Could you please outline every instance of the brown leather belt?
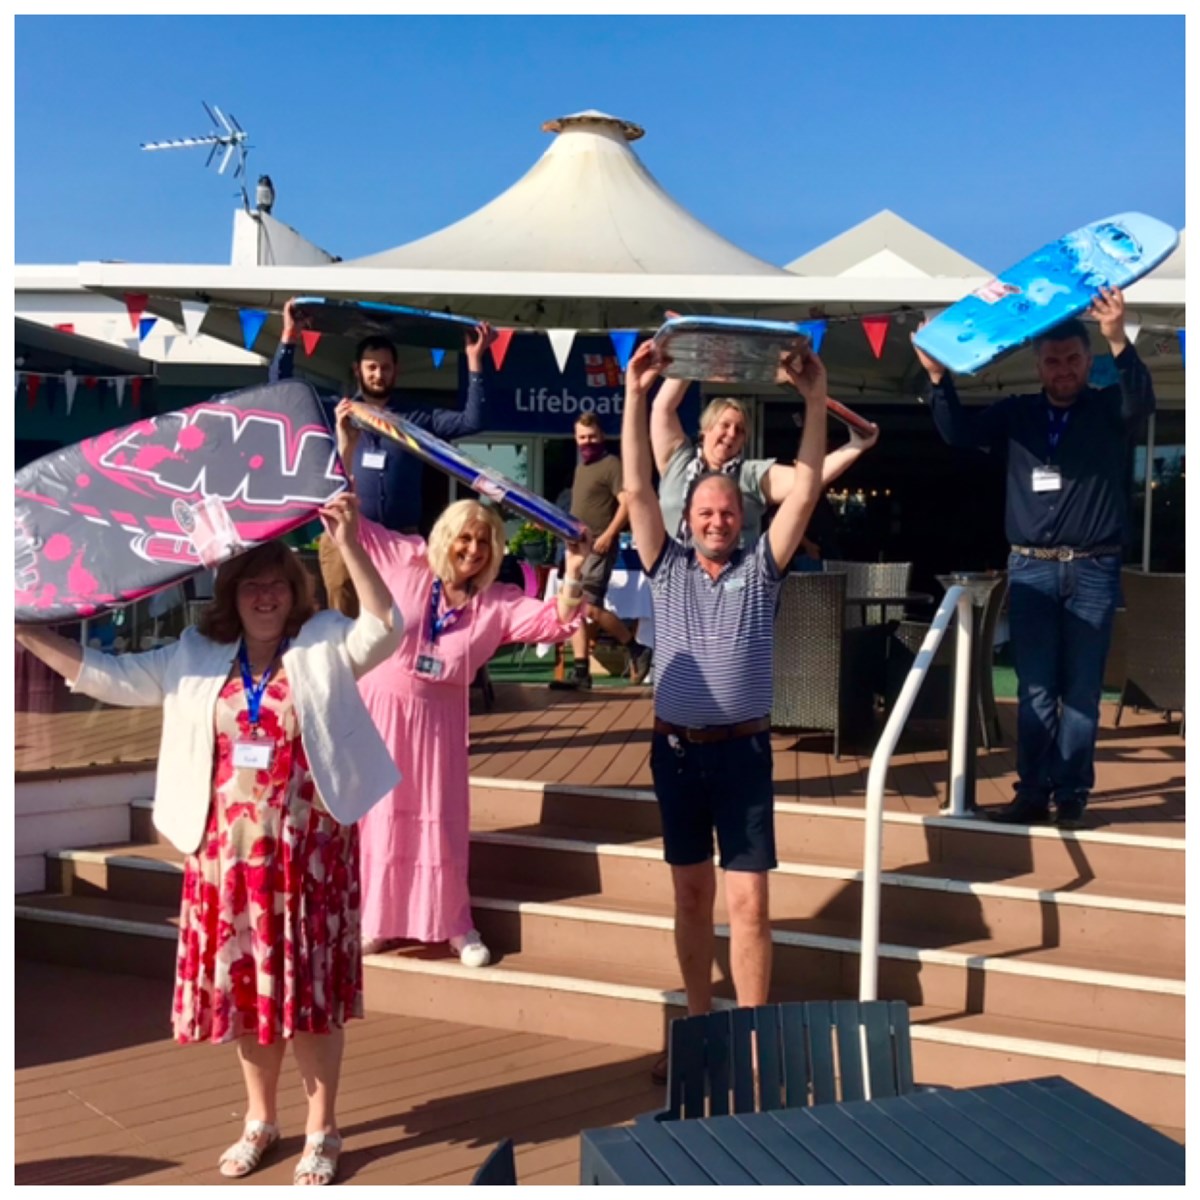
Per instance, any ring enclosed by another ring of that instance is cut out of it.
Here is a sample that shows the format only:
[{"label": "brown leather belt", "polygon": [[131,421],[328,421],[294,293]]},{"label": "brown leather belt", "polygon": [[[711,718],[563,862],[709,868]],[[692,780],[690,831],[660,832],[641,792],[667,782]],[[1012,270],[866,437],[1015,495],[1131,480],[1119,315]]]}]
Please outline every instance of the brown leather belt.
[{"label": "brown leather belt", "polygon": [[1119,546],[1103,546],[1086,549],[1077,549],[1069,547],[1031,547],[1012,545],[1011,550],[1016,554],[1041,560],[1069,561],[1078,559],[1109,555],[1120,554],[1123,549]]},{"label": "brown leather belt", "polygon": [[699,744],[720,742],[768,731],[770,727],[770,716],[764,717],[730,725],[717,725],[702,727],[683,727],[655,718],[653,728],[656,733],[675,736],[686,741]]}]

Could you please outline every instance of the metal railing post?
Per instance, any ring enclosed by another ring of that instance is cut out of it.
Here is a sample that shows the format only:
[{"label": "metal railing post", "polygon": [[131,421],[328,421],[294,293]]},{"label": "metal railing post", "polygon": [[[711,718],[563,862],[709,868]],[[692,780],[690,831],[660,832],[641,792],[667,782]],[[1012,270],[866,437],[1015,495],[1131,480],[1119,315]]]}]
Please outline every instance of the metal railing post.
[{"label": "metal railing post", "polygon": [[[956,584],[948,589],[940,604],[898,697],[871,759],[867,783],[864,828],[864,861],[862,875],[862,919],[860,943],[860,1002],[877,999],[878,956],[879,944],[884,792],[887,772],[895,747],[952,616],[957,614],[960,633],[959,654],[961,659],[963,643],[970,654],[971,599],[965,588]],[[958,714],[960,697],[955,697],[955,729],[959,727]],[[961,761],[966,764],[965,724]],[[965,612],[967,635],[961,635]]]},{"label": "metal railing post", "polygon": [[951,777],[948,801],[948,815],[963,816],[966,812],[966,800],[967,757],[969,750],[969,737],[970,707],[972,702],[971,685],[973,618],[971,597],[965,588],[957,601],[956,647],[951,746]]}]

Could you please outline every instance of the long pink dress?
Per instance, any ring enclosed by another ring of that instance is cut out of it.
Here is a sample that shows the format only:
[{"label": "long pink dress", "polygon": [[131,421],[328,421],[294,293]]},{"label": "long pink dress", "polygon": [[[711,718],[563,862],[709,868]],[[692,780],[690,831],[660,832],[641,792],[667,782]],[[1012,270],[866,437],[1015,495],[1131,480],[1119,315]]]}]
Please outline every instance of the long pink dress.
[{"label": "long pink dress", "polygon": [[[439,635],[431,652],[429,644],[430,606],[434,579],[423,538],[394,533],[363,519],[359,537],[403,614],[404,635],[395,655],[359,680],[360,691],[379,732],[393,754],[404,781],[359,821],[363,939],[402,938],[434,943],[467,933],[473,927],[468,890],[469,816],[469,686],[478,668],[505,642],[555,643],[567,640],[579,625],[581,608],[565,625],[558,617],[557,602],[528,598],[515,586],[496,583],[470,601],[458,621]],[[416,674],[418,656],[430,653],[442,661],[438,679]]]}]

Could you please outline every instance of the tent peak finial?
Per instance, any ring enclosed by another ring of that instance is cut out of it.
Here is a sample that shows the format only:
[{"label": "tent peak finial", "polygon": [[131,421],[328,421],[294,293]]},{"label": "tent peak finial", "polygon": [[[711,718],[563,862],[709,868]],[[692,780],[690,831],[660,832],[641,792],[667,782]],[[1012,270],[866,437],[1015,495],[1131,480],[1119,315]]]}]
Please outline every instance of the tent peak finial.
[{"label": "tent peak finial", "polygon": [[594,110],[588,110],[547,121],[541,126],[544,132],[560,133],[586,126],[607,126],[618,130],[627,142],[631,142],[644,136],[645,131],[640,125]]}]

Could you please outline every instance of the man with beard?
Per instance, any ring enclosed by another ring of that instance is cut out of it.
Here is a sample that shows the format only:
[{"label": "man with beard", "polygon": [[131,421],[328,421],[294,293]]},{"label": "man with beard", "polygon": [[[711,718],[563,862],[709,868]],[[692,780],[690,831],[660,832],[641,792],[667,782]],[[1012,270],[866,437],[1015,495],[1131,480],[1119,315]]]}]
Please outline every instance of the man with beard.
[{"label": "man with beard", "polygon": [[1098,390],[1087,385],[1092,361],[1088,327],[1076,318],[1060,324],[1033,342],[1041,393],[1007,397],[985,408],[963,409],[946,367],[915,348],[932,384],[931,403],[938,431],[951,446],[992,450],[1007,457],[1006,534],[1009,541],[1009,622],[1018,686],[1018,778],[1012,803],[989,815],[1002,823],[1030,824],[1048,821],[1053,798],[1059,827],[1078,828],[1094,781],[1094,754],[1104,669],[1119,591],[1122,549],[1127,537],[1131,440],[1140,420],[1156,410],[1151,377],[1125,336],[1123,295],[1119,289],[1102,288],[1089,309],[1112,353],[1119,376],[1118,384]]},{"label": "man with beard", "polygon": [[[604,600],[619,548],[619,535],[627,524],[627,506],[622,488],[622,470],[620,460],[608,452],[605,435],[598,417],[593,412],[585,412],[575,421],[574,432],[579,458],[571,491],[570,512],[590,528],[594,541],[582,569],[582,597],[587,606],[586,621],[597,626],[627,649],[630,678],[636,684],[644,681],[649,671],[652,655],[650,648],[639,643],[620,619],[604,607]],[[589,634],[585,624],[572,637],[574,662],[572,678],[552,683],[551,687],[571,689],[592,687],[588,651]]]},{"label": "man with beard", "polygon": [[[399,533],[417,533],[421,520],[422,463],[393,441],[371,431],[360,431],[345,421],[337,422],[334,412],[338,397],[323,397],[331,428],[337,427],[339,450],[351,471],[362,515]],[[352,399],[392,412],[446,440],[468,437],[482,428],[484,403],[483,366],[484,351],[494,335],[489,325],[482,322],[464,336],[468,365],[468,385],[465,405],[460,413],[428,404],[406,406],[393,390],[398,373],[396,347],[389,339],[379,334],[365,338],[357,345],[353,370],[358,388]],[[329,605],[352,618],[358,616],[358,601],[336,545],[322,533],[318,546],[321,573]],[[291,299],[283,309],[283,329],[280,344],[269,370],[270,381],[292,378],[299,326]]]},{"label": "man with beard", "polygon": [[[731,971],[739,1007],[767,1002],[772,960],[768,904],[768,872],[776,866],[770,721],[773,677],[773,627],[782,583],[821,491],[826,439],[826,374],[820,359],[807,347],[785,363],[785,376],[806,401],[806,420],[792,484],[766,534],[742,546],[744,504],[738,482],[718,470],[698,475],[683,503],[688,541],[673,536],[653,487],[651,447],[647,426],[647,394],[660,368],[652,341],[639,347],[627,367],[622,433],[624,485],[636,547],[651,584],[655,619],[656,679],[651,767],[663,828],[664,856],[672,871],[675,943],[690,1014],[708,1013],[712,1005],[716,874],[713,863],[713,835],[716,831],[729,920]],[[651,1072],[656,1082],[665,1082],[665,1054]]]}]

